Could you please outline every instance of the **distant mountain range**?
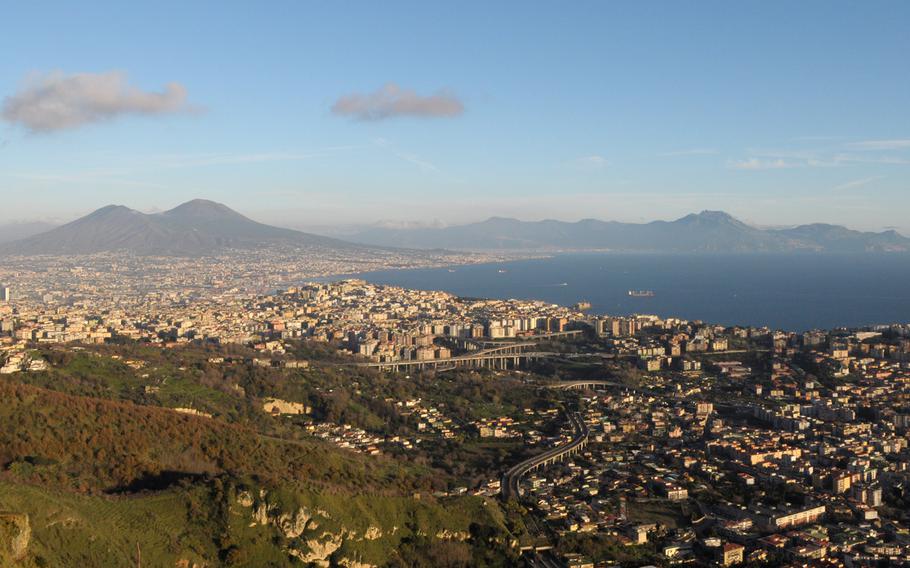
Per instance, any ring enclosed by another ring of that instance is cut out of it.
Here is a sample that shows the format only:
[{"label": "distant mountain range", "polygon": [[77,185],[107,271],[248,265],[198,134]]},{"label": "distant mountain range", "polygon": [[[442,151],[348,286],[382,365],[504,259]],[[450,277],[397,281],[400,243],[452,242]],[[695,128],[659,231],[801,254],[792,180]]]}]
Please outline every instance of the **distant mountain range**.
[{"label": "distant mountain range", "polygon": [[568,250],[607,250],[637,252],[702,252],[711,253],[784,252],[910,252],[910,240],[892,230],[880,233],[854,231],[841,226],[822,224],[809,224],[787,229],[760,229],[744,223],[726,213],[718,211],[704,211],[672,221],[655,221],[641,224],[603,221],[588,219],[575,222],[548,220],[533,222],[497,217],[478,223],[440,228],[404,228],[374,227],[347,237],[352,241],[384,246],[431,249],[438,248],[461,250],[528,250],[545,251]]},{"label": "distant mountain range", "polygon": [[332,249],[366,249],[366,247],[331,238],[263,224],[252,220],[221,204],[212,201],[196,199],[163,213],[147,214],[119,205],[106,206],[72,222],[32,236],[0,245],[0,254],[40,255],[85,254],[114,251],[125,251],[142,255],[198,255],[209,254],[231,248],[254,248],[283,245]]},{"label": "distant mountain range", "polygon": [[[762,229],[748,225],[723,212],[705,211],[668,222],[633,223],[609,222],[590,219],[574,222],[549,220],[533,222],[497,217],[478,223],[447,227],[376,226],[347,236],[347,241],[256,222],[219,203],[197,198],[163,213],[146,214],[120,205],[110,205],[69,223],[46,230],[48,225],[23,223],[0,228],[0,254],[39,255],[87,254],[115,251],[125,251],[141,255],[170,255],[193,256],[210,254],[232,248],[244,249],[273,247],[279,245],[352,251],[382,248],[421,249],[534,251],[609,250],[626,252],[711,253],[791,252],[910,252],[910,240],[894,231],[862,232],[835,225],[813,224],[784,229]],[[19,240],[2,242],[14,234]]]}]

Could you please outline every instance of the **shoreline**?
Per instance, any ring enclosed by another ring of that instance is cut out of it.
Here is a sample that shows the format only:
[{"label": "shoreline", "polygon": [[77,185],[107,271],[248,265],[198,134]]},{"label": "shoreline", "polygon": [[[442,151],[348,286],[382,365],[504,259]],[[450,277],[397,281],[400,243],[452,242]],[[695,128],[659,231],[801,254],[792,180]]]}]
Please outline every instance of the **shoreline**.
[{"label": "shoreline", "polygon": [[[322,282],[357,278],[371,283],[418,290],[443,291],[462,298],[538,300],[566,307],[585,301],[593,305],[584,312],[590,316],[624,316],[653,314],[661,317],[710,322],[733,327],[765,327],[776,330],[801,332],[817,329],[862,328],[891,325],[910,320],[910,295],[894,287],[908,267],[903,263],[887,263],[892,255],[645,255],[604,253],[600,254],[567,254],[453,265],[337,274],[312,281]],[[844,275],[843,268],[862,257],[869,272]],[[654,290],[654,296],[641,298],[627,295],[629,290]],[[505,274],[497,275],[493,269],[505,268]],[[526,261],[541,261],[541,265],[526,265]],[[447,267],[455,270],[454,274],[446,274]]]}]

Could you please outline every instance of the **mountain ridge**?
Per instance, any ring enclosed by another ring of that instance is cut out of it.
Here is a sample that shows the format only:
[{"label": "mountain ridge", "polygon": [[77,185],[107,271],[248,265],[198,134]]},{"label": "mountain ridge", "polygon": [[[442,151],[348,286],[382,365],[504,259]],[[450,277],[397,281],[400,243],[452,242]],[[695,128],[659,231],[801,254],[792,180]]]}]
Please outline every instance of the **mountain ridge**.
[{"label": "mountain ridge", "polygon": [[574,222],[546,219],[534,222],[498,216],[467,225],[403,227],[377,226],[346,236],[344,240],[256,222],[221,203],[203,199],[193,199],[163,212],[145,213],[117,204],[107,205],[69,223],[17,240],[0,243],[0,254],[33,255],[89,254],[101,252],[125,251],[141,255],[199,256],[235,248],[243,249],[278,246],[319,247],[326,249],[361,250],[397,248],[420,250],[498,250],[531,251],[609,250],[621,252],[713,253],[794,252],[910,252],[910,239],[894,231],[865,232],[827,223],[811,223],[788,228],[765,229],[752,226],[725,212],[708,210],[689,214],[672,221],[658,220],[642,223],[628,223],[587,218]]},{"label": "mountain ridge", "polygon": [[441,228],[398,229],[374,227],[349,236],[349,240],[377,245],[417,248],[440,248],[460,250],[611,250],[625,252],[715,252],[719,253],[778,252],[910,252],[910,240],[893,230],[879,233],[857,231],[840,226],[817,223],[782,229],[763,229],[752,226],[723,211],[705,210],[699,213],[692,213],[671,221],[658,220],[645,223],[628,223],[591,219],[569,222],[547,219],[539,221],[523,221],[512,218],[495,216],[479,222]]},{"label": "mountain ridge", "polygon": [[194,199],[163,212],[146,214],[123,205],[107,205],[73,221],[44,232],[0,245],[0,254],[36,255],[89,254],[103,252],[124,251],[142,255],[160,255],[193,256],[209,254],[232,248],[253,248],[280,245],[342,249],[366,249],[367,247],[328,237],[268,225],[252,220],[222,204],[210,200]]}]

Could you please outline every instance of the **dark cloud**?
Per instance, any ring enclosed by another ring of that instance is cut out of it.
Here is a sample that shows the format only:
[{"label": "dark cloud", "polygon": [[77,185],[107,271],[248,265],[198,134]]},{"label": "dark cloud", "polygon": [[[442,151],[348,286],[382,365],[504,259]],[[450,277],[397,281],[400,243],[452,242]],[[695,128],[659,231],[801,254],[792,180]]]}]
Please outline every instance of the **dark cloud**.
[{"label": "dark cloud", "polygon": [[128,84],[124,73],[113,71],[104,73],[89,73],[67,74],[56,72],[31,76],[17,93],[5,99],[2,109],[2,116],[8,122],[20,125],[33,132],[50,132],[78,127],[87,124],[110,120],[123,115],[158,115],[184,112],[193,110],[186,102],[187,95],[185,87],[178,83],[168,83],[161,92],[144,91]]},{"label": "dark cloud", "polygon": [[464,104],[452,93],[442,92],[427,96],[418,95],[415,91],[401,88],[394,84],[390,83],[375,92],[363,94],[356,93],[340,97],[332,107],[332,112],[338,115],[348,116],[363,120],[379,120],[392,117],[405,116],[428,118],[437,117],[452,117],[461,115],[464,111]]}]

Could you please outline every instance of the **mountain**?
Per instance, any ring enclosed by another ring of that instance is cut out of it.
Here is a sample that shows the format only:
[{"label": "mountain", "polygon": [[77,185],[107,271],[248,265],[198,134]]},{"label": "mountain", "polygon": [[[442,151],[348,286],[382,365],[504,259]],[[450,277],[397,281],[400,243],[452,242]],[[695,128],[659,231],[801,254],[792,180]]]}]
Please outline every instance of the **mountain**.
[{"label": "mountain", "polygon": [[112,251],[126,251],[143,255],[195,255],[208,254],[229,248],[253,248],[280,245],[342,249],[354,249],[363,247],[335,239],[258,223],[221,204],[212,201],[197,199],[161,213],[146,214],[121,205],[109,205],[67,224],[33,236],[4,244],[0,248],[0,253],[29,255],[42,254],[87,254]]},{"label": "mountain", "polygon": [[[458,226],[375,226],[348,236],[350,242],[256,222],[219,203],[197,198],[162,213],[147,214],[119,205],[110,205],[67,224],[14,241],[0,244],[0,254],[87,254],[112,251],[126,251],[142,255],[205,255],[231,248],[258,248],[284,246],[353,250],[371,247],[391,247],[421,249],[552,251],[559,250],[609,250],[635,252],[706,252],[729,253],[764,252],[891,252],[910,251],[910,239],[892,231],[878,233],[854,231],[838,225],[812,224],[785,229],[762,229],[748,225],[724,212],[704,211],[675,220],[632,223],[586,219],[576,222],[549,220],[530,222],[496,216],[482,222]],[[38,228],[30,226],[20,229],[20,236]]]},{"label": "mountain", "polygon": [[893,231],[879,233],[861,232],[834,225],[808,225],[782,230],[769,230],[753,227],[721,211],[704,211],[672,221],[656,221],[639,224],[587,219],[576,222],[566,222],[551,220],[528,222],[508,218],[494,217],[479,223],[441,228],[398,229],[386,227],[373,227],[348,237],[354,241],[376,245],[415,248],[439,248],[467,250],[604,250],[651,252],[782,252],[805,251],[823,252],[890,251],[910,251],[910,240]]},{"label": "mountain", "polygon": [[811,224],[783,230],[775,231],[788,238],[813,244],[820,250],[834,250],[846,252],[859,252],[871,250],[878,251],[908,251],[908,239],[892,230],[879,233],[854,231],[841,226],[826,224]]}]

